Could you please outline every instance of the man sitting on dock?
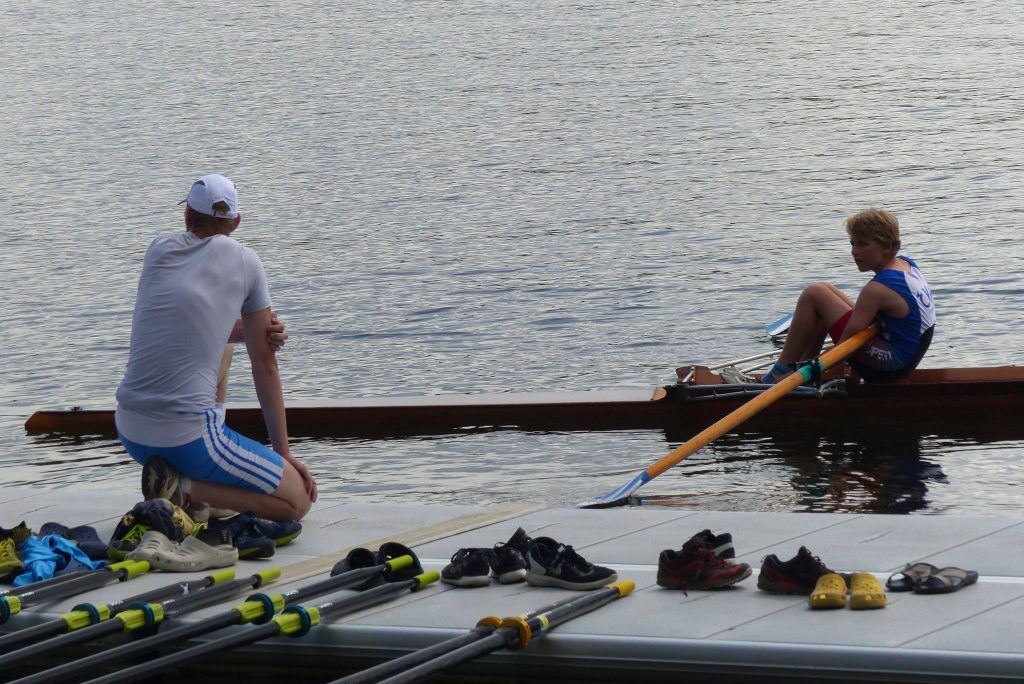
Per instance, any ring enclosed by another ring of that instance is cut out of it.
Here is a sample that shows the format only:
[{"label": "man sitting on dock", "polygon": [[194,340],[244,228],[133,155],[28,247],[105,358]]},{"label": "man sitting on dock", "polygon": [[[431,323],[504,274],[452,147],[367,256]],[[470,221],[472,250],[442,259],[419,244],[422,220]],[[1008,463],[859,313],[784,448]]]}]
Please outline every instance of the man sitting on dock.
[{"label": "man sitting on dock", "polygon": [[[187,197],[184,215],[186,231],[157,237],[146,252],[134,310],[129,358],[125,376],[117,391],[116,423],[120,440],[132,458],[143,465],[143,492],[146,498],[164,497],[181,506],[201,502],[277,521],[299,520],[307,513],[317,494],[316,482],[306,467],[290,453],[282,388],[275,353],[283,338],[283,327],[274,319],[264,267],[254,251],[229,237],[240,223],[235,185],[225,177],[211,173],[194,182]],[[226,374],[226,344],[245,340],[255,386],[273,449],[241,435],[225,425],[225,412],[217,393],[219,377]],[[242,325],[235,326],[240,313]]]},{"label": "man sitting on dock", "polygon": [[861,272],[872,271],[876,274],[861,291],[855,303],[831,283],[819,282],[810,285],[800,294],[783,350],[777,362],[760,380],[764,383],[773,384],[794,370],[792,364],[814,358],[820,353],[827,332],[835,343],[844,341],[867,327],[877,319],[882,331],[856,352],[849,360],[854,370],[867,381],[892,381],[904,378],[917,366],[930,345],[936,320],[934,304],[928,284],[915,262],[907,257],[897,255],[901,246],[898,219],[888,212],[872,208],[847,218],[846,230],[849,235],[853,259]]}]

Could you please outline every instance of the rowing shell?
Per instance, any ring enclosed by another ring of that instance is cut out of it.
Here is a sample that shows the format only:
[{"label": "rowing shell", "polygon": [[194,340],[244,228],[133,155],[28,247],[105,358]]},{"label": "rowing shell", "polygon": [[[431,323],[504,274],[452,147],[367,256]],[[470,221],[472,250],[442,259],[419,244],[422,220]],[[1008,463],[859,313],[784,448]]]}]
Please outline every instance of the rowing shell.
[{"label": "rowing shell", "polygon": [[[329,437],[378,437],[504,429],[541,430],[607,430],[657,428],[683,432],[708,425],[750,399],[757,386],[727,385],[718,374],[702,366],[693,366],[685,383],[651,389],[641,389],[363,398],[289,402],[287,413],[289,433],[294,436]],[[805,387],[783,398],[744,426],[744,430],[762,430],[787,421],[798,421],[807,426],[876,424],[887,421],[924,434],[965,434],[999,425],[1004,434],[1024,436],[1024,425],[1013,419],[1024,407],[1024,367],[918,369],[906,382],[867,384],[846,376],[826,383],[821,392]],[[25,422],[28,434],[114,435],[113,410],[76,408],[38,411]],[[265,436],[263,418],[257,403],[228,405],[227,424],[246,434]]]}]

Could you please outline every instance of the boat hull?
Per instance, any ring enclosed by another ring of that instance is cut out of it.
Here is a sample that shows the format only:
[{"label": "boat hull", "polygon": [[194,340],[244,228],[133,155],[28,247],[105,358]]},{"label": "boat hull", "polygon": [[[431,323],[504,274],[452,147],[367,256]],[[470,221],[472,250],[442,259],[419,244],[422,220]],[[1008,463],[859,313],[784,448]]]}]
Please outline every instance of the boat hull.
[{"label": "boat hull", "polygon": [[[377,398],[290,402],[287,410],[290,435],[317,437],[379,437],[505,429],[538,430],[589,430],[664,429],[682,434],[705,427],[747,402],[752,395],[723,390],[713,398],[721,378],[699,366],[689,383],[646,390],[638,389],[573,392],[504,393]],[[1005,367],[919,370],[905,383],[865,384],[848,377],[841,385],[841,396],[815,397],[788,395],[745,423],[742,430],[764,431],[782,423],[796,422],[819,429],[891,424],[924,434],[982,435],[1024,435],[1024,427],[1012,418],[1024,409],[1024,367]],[[38,410],[25,424],[28,434],[115,435],[112,409]],[[228,406],[227,421],[234,428],[253,437],[265,434],[262,413],[255,403]]]}]

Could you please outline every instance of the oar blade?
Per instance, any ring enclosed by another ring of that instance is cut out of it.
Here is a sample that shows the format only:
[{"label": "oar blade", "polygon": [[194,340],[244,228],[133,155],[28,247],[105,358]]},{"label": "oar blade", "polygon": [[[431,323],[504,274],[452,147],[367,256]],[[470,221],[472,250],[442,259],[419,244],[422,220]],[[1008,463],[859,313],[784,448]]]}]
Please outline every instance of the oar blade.
[{"label": "oar blade", "polygon": [[631,495],[650,480],[647,471],[643,471],[629,482],[610,492],[593,500],[577,504],[576,508],[606,508],[627,505],[630,501]]},{"label": "oar blade", "polygon": [[791,324],[794,314],[790,313],[767,326],[766,331],[769,337],[774,338],[781,336],[787,332]]}]

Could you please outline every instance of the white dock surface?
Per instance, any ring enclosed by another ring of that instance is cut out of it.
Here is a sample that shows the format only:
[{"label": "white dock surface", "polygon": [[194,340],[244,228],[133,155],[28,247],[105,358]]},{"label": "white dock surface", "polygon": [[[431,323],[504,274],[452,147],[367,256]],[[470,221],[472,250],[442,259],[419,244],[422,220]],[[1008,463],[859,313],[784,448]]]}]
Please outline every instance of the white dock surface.
[{"label": "white dock surface", "polygon": [[[522,525],[532,537],[547,536],[571,545],[589,561],[617,569],[620,578],[635,580],[638,589],[631,595],[563,625],[521,651],[494,653],[463,672],[529,678],[617,681],[675,681],[713,673],[717,681],[807,678],[886,681],[1024,681],[1024,519],[996,517],[714,512],[639,508],[600,510],[364,504],[322,499],[304,522],[303,535],[268,560],[238,562],[236,573],[239,578],[270,566],[298,569],[321,565],[327,569],[291,585],[318,580],[354,546],[374,546],[386,539],[412,544],[426,570],[440,570],[458,548],[504,542]],[[303,655],[342,676],[346,668],[373,664],[462,633],[486,615],[514,616],[548,604],[573,592],[516,584],[467,589],[438,585],[320,626],[301,639],[278,638],[276,648]],[[762,557],[772,553],[785,561],[805,545],[835,571],[871,571],[882,581],[911,561],[979,571],[980,583],[949,595],[888,594],[889,606],[877,611],[811,611],[805,597],[768,595],[755,588]],[[24,520],[36,531],[46,522],[94,526],[105,541],[111,535],[119,517],[139,499],[129,495],[6,487],[0,494],[0,525],[8,528]],[[658,553],[664,548],[679,548],[686,539],[704,529],[732,533],[739,560],[754,567],[754,575],[728,590],[672,592],[655,585]],[[189,574],[152,573],[124,582],[61,601],[28,608],[0,628],[5,632],[55,617],[84,602],[104,603],[208,572]],[[221,611],[244,600],[246,594],[178,619],[183,622]],[[475,527],[472,520],[505,519],[452,535],[452,529]],[[262,591],[275,592],[290,584],[280,582]],[[326,597],[305,602],[315,606]]]}]

